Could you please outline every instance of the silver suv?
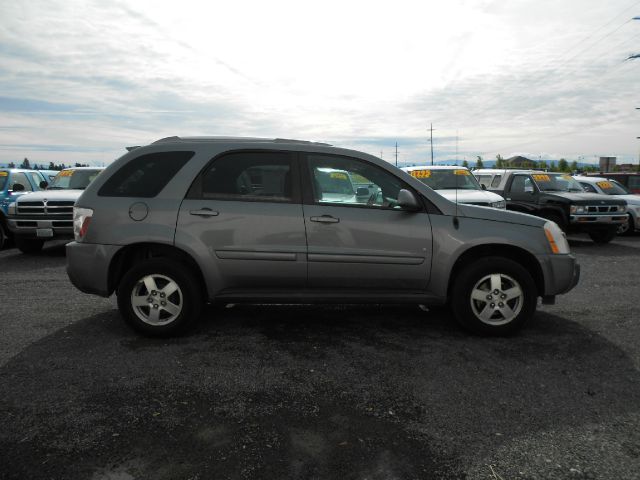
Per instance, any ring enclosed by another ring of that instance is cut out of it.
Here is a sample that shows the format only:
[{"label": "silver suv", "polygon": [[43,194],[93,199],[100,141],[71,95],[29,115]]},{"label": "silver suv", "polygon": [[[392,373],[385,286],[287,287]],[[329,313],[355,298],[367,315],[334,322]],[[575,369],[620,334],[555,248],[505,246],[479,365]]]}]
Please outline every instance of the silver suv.
[{"label": "silver suv", "polygon": [[[318,303],[408,303],[450,306],[457,321],[472,331],[488,334],[508,334],[519,328],[534,314],[539,296],[548,303],[577,284],[580,270],[558,225],[530,215],[466,205],[457,205],[439,195],[417,179],[382,160],[367,154],[316,143],[280,139],[188,138],[171,137],[132,150],[110,165],[83,193],[74,207],[75,241],[67,245],[68,275],[75,286],[85,292],[109,297],[115,290],[121,315],[135,330],[155,336],[177,333],[199,317],[203,302]],[[368,187],[371,195],[336,195],[331,190],[345,175]]]}]

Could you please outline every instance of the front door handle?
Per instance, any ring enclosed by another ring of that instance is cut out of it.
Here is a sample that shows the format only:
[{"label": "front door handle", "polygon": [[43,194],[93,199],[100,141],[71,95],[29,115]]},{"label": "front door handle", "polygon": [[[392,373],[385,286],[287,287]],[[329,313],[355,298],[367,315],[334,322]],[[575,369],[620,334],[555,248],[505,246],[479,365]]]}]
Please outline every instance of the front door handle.
[{"label": "front door handle", "polygon": [[323,223],[337,223],[340,221],[339,218],[336,218],[329,215],[323,215],[321,216],[314,216],[310,217],[310,220],[314,222]]},{"label": "front door handle", "polygon": [[196,210],[191,210],[189,213],[192,215],[206,217],[216,216],[220,215],[218,211],[214,211],[208,208],[202,208],[204,209]]}]

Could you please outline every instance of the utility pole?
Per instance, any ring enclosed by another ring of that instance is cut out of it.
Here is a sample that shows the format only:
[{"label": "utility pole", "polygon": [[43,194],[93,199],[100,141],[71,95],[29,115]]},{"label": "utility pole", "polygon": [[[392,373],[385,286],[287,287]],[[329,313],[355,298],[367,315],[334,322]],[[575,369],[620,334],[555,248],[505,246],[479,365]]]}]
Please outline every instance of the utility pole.
[{"label": "utility pole", "polygon": [[431,153],[431,165],[434,165],[434,161],[433,142],[433,127],[431,123],[430,126],[430,135]]},{"label": "utility pole", "polygon": [[458,165],[457,163],[458,161],[458,130],[456,130],[456,159],[455,164]]},{"label": "utility pole", "polygon": [[398,164],[398,145],[396,141],[395,146],[395,165],[397,168]]}]

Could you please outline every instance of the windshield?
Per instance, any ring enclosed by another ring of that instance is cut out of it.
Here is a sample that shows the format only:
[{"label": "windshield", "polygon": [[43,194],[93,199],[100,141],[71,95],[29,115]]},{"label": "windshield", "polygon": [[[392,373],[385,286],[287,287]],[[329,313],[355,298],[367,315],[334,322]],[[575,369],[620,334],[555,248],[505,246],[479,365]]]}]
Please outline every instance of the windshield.
[{"label": "windshield", "polygon": [[97,176],[101,170],[99,169],[84,169],[80,170],[64,170],[57,174],[48,188],[49,190],[62,189],[85,189]]},{"label": "windshield", "polygon": [[542,174],[532,174],[531,176],[541,191],[556,191],[583,192],[585,191],[576,180],[568,174],[558,173],[546,173]]},{"label": "windshield", "polygon": [[8,178],[8,172],[6,171],[0,171],[0,190],[4,190],[4,188]]},{"label": "windshield", "polygon": [[425,168],[423,169],[410,170],[409,174],[435,190],[455,189],[476,190],[482,190],[482,189],[475,177],[467,169],[432,169]]},{"label": "windshield", "polygon": [[629,190],[628,190],[621,184],[614,180],[609,180],[605,181],[600,181],[595,184],[606,194],[611,195],[625,195],[630,194]]},{"label": "windshield", "polygon": [[346,171],[335,170],[323,168],[318,168],[315,177],[319,184],[323,193],[350,195],[355,195],[352,183]]}]

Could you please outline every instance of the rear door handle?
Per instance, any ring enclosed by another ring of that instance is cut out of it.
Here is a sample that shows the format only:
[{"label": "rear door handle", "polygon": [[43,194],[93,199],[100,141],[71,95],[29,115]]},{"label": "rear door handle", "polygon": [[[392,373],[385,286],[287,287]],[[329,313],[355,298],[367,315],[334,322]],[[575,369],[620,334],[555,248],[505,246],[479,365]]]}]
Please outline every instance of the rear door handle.
[{"label": "rear door handle", "polygon": [[214,211],[208,208],[202,208],[204,209],[196,210],[191,210],[189,213],[192,215],[206,217],[216,216],[220,215],[218,211]]},{"label": "rear door handle", "polygon": [[329,215],[323,215],[321,216],[314,216],[310,217],[310,220],[314,222],[323,223],[337,223],[340,221],[339,218],[336,218]]}]

